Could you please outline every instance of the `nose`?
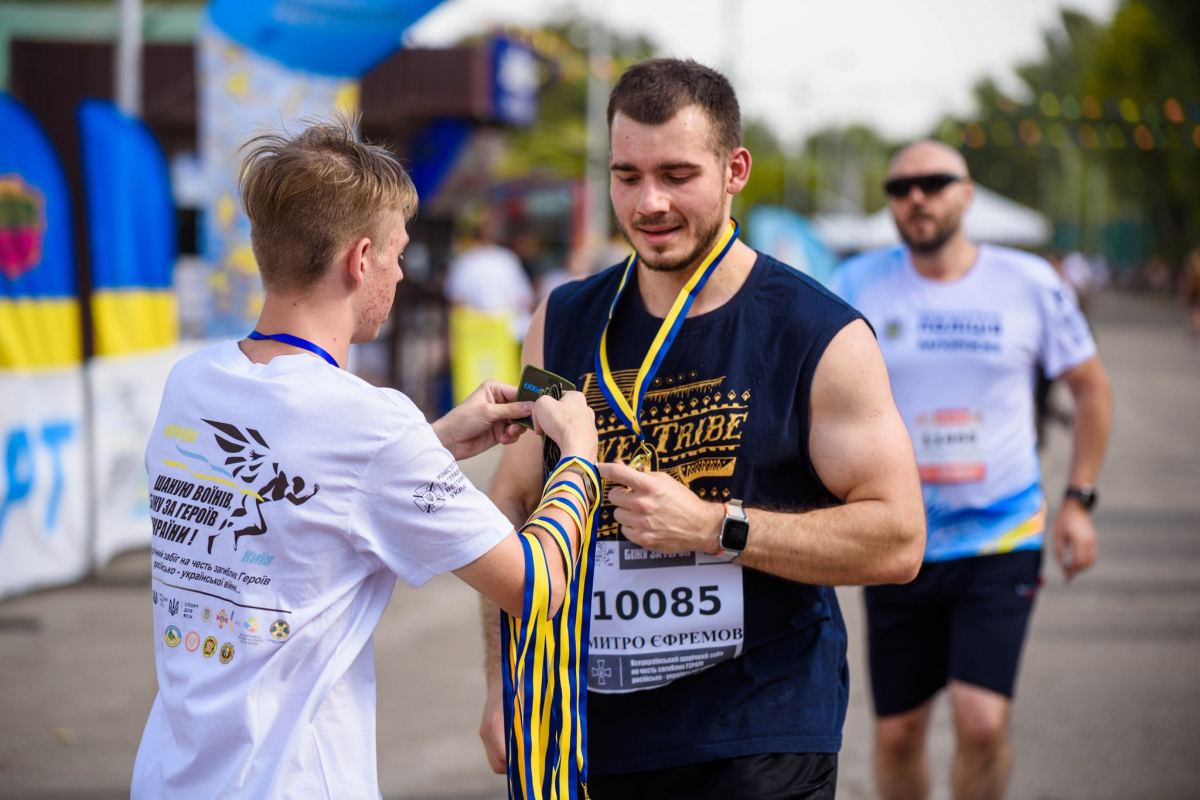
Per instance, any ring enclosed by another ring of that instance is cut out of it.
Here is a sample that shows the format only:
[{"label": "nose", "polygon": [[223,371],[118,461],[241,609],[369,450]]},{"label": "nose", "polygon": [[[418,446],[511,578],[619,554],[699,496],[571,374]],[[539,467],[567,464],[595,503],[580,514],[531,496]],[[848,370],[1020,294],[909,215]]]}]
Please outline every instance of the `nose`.
[{"label": "nose", "polygon": [[644,180],[642,184],[636,209],[637,213],[642,216],[652,216],[666,212],[670,209],[669,197],[661,189],[657,180]]}]

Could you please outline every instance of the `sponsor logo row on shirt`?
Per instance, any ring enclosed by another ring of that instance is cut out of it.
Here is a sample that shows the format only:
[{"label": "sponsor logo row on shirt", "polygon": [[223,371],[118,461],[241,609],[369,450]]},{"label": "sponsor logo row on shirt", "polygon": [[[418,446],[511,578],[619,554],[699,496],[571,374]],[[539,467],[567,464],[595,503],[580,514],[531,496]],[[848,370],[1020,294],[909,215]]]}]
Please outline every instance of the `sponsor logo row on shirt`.
[{"label": "sponsor logo row on shirt", "polygon": [[[206,636],[201,644],[200,634],[195,631],[190,631],[182,639],[180,629],[173,625],[168,625],[164,632],[164,639],[168,647],[177,647],[182,641],[186,650],[190,653],[202,648],[202,654],[204,658],[209,658],[218,652],[218,642],[214,636]],[[228,664],[233,660],[235,653],[234,645],[230,642],[225,642],[219,646],[219,661],[223,664]]]},{"label": "sponsor logo row on shirt", "polygon": [[[235,633],[242,644],[257,646],[268,640],[282,644],[290,635],[290,623],[283,619],[278,619],[269,624],[265,638],[260,631],[260,622],[254,617],[239,618],[237,609],[227,610],[219,607],[214,615],[211,605],[200,608],[196,603],[187,603],[188,609],[196,613],[185,613],[184,618],[197,620],[210,625],[215,622],[219,630],[228,629],[230,635]],[[228,664],[233,660],[236,649],[233,643],[228,641],[219,645],[216,637],[211,635],[204,637],[197,630],[191,630],[184,634],[179,627],[169,623],[164,629],[164,640],[168,647],[175,648],[182,642],[188,652],[200,651],[206,659],[217,653],[221,664]],[[172,618],[180,613],[180,602],[154,590],[153,601],[156,606],[162,606]]]}]

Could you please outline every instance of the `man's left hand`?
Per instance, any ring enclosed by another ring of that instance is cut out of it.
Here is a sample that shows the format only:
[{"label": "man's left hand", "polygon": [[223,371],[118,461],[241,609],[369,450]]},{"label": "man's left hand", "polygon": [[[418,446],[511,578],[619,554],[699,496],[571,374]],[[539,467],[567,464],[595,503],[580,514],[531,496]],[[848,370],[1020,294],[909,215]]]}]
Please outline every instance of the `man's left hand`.
[{"label": "man's left hand", "polygon": [[1097,542],[1095,528],[1088,512],[1074,500],[1067,498],[1060,509],[1054,525],[1053,538],[1055,554],[1067,582],[1094,563],[1097,556]]},{"label": "man's left hand", "polygon": [[432,425],[442,444],[460,461],[483,452],[498,444],[510,444],[516,441],[526,429],[511,420],[531,416],[533,403],[515,402],[517,388],[495,380],[487,380],[460,404]]},{"label": "man's left hand", "polygon": [[647,473],[639,472],[619,461],[597,464],[601,477],[610,484],[609,500],[615,507],[614,518],[621,526],[621,533],[629,540],[647,549],[662,553],[679,553],[695,551],[714,553],[719,550],[717,538],[724,513],[721,505],[704,501],[669,475],[661,472]]}]

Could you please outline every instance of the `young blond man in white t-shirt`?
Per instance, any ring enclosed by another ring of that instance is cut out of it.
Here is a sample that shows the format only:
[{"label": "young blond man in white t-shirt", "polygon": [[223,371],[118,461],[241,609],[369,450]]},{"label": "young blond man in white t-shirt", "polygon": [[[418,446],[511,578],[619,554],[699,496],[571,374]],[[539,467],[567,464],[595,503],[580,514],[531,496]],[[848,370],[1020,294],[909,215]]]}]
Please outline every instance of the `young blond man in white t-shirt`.
[{"label": "young blond man in white t-shirt", "polygon": [[[417,197],[411,181],[390,153],[361,142],[351,122],[340,118],[310,127],[293,139],[268,134],[251,142],[240,185],[265,292],[264,309],[251,337],[202,350],[178,363],[170,376],[146,455],[151,491],[156,662],[159,687],[133,771],[132,798],[378,797],[375,745],[375,692],[372,635],[399,577],[414,586],[450,570],[514,616],[521,615],[525,578],[524,553],[511,524],[460,472],[455,461],[517,439],[522,430],[510,420],[533,414],[535,429],[555,439],[565,457],[596,458],[595,418],[579,393],[516,404],[514,388],[491,380],[433,426],[400,392],[371,386],[343,370],[350,343],[371,341],[389,314]],[[549,559],[554,610],[564,592],[563,564]],[[579,533],[565,512],[543,512],[563,526],[578,549]],[[587,495],[596,492],[582,472],[564,477]]]}]

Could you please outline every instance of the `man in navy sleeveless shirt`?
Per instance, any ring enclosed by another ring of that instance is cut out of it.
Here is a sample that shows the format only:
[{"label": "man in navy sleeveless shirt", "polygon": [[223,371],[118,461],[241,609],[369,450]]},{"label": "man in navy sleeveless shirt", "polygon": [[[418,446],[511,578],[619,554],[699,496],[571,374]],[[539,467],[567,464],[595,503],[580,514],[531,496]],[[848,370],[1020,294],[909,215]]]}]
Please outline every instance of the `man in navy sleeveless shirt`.
[{"label": "man in navy sleeveless shirt", "polygon": [[[912,446],[892,399],[883,360],[870,328],[857,312],[802,274],[731,239],[731,201],[749,179],[752,157],[742,146],[738,101],[724,76],[694,62],[660,58],[630,67],[616,85],[609,102],[611,193],[616,218],[637,253],[637,261],[558,288],[536,313],[524,347],[524,359],[574,381],[597,414],[606,498],[600,517],[592,597],[587,707],[591,798],[686,797],[833,798],[848,688],[845,629],[832,585],[911,581],[919,566],[924,543],[924,515]],[[525,519],[541,485],[541,452],[530,436],[506,451],[491,494],[512,519]],[[494,769],[504,770],[496,612],[484,609],[489,646],[489,697],[480,731]],[[603,332],[605,359],[596,358]]]}]

